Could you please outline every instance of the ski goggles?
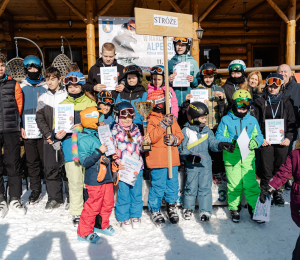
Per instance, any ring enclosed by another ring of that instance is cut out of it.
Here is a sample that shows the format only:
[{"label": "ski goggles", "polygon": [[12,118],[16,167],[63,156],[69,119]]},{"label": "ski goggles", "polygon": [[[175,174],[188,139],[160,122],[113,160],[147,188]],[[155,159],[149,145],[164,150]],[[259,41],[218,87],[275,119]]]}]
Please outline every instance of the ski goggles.
[{"label": "ski goggles", "polygon": [[242,65],[240,64],[233,64],[229,66],[229,71],[243,72],[244,70]]},{"label": "ski goggles", "polygon": [[155,74],[156,73],[162,75],[163,75],[163,69],[160,67],[156,66],[152,68],[150,72],[151,74]]},{"label": "ski goggles", "polygon": [[28,58],[30,59],[26,59],[23,61],[23,65],[25,68],[32,67],[41,68],[41,61],[39,59],[35,58]]},{"label": "ski goggles", "polygon": [[270,85],[274,84],[279,87],[284,84],[284,80],[283,80],[279,78],[267,78],[266,80],[266,84],[270,86]]},{"label": "ski goggles", "polygon": [[72,84],[76,84],[83,81],[83,84],[85,84],[85,78],[73,76],[68,76],[70,77],[65,77],[63,81],[65,85]]},{"label": "ski goggles", "polygon": [[214,69],[205,69],[201,71],[202,75],[215,75],[216,74],[216,70]]},{"label": "ski goggles", "polygon": [[135,111],[134,108],[125,108],[127,109],[120,110],[120,116],[123,117],[127,117],[127,115],[133,116],[135,115]]},{"label": "ski goggles", "polygon": [[238,98],[234,100],[234,103],[236,107],[241,108],[250,108],[250,107],[252,103],[252,99],[248,98]]},{"label": "ski goggles", "polygon": [[135,66],[128,66],[124,68],[123,73],[126,74],[130,74],[132,72],[137,72],[141,75],[142,75],[142,71],[139,67]]},{"label": "ski goggles", "polygon": [[178,37],[174,37],[173,41],[175,42],[179,42],[180,41],[182,43],[186,43],[187,45],[188,41],[188,38]]},{"label": "ski goggles", "polygon": [[114,99],[112,98],[101,98],[100,101],[100,103],[108,104],[109,105],[113,105],[114,103]]}]

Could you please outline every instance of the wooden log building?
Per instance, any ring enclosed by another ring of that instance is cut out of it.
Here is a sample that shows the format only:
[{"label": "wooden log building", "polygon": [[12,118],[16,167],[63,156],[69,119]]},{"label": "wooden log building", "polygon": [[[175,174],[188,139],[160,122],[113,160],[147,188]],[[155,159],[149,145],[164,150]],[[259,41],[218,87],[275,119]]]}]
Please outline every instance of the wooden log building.
[{"label": "wooden log building", "polygon": [[[98,23],[98,16],[127,17],[134,16],[134,7],[146,8],[167,11],[171,11],[192,14],[194,31],[192,54],[197,61],[201,64],[208,61],[215,63],[221,68],[227,68],[230,61],[234,59],[241,59],[245,61],[248,67],[259,66],[276,66],[282,63],[287,63],[291,65],[300,64],[300,46],[295,43],[300,41],[300,37],[296,37],[296,33],[300,28],[296,23],[300,16],[300,0],[163,0],[159,1],[151,0],[36,0],[3,0],[0,4],[0,51],[7,53],[10,59],[15,55],[15,44],[14,37],[26,37],[36,42],[42,50],[45,58],[45,65],[49,66],[57,55],[61,53],[61,36],[67,37],[72,48],[73,58],[80,66],[84,74],[88,73],[88,68],[94,64],[99,54]],[[19,56],[24,57],[30,54],[39,55],[37,48],[31,43],[23,40],[18,40]],[[204,30],[203,37],[199,42],[196,33],[199,23]],[[63,44],[68,55],[67,44]]]}]

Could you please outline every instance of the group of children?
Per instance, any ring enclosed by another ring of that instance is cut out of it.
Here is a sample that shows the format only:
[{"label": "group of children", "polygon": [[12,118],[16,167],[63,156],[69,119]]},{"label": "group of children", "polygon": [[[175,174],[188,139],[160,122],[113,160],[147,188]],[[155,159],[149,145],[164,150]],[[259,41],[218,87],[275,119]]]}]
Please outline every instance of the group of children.
[{"label": "group of children", "polygon": [[[183,205],[183,218],[189,220],[195,210],[195,201],[198,200],[201,221],[209,221],[212,213],[212,162],[209,150],[217,153],[223,151],[223,157],[228,183],[228,202],[232,220],[238,223],[242,190],[244,189],[250,215],[252,219],[256,202],[261,192],[255,176],[255,149],[261,146],[263,139],[257,120],[249,114],[252,98],[248,91],[239,89],[232,94],[232,106],[227,114],[221,118],[221,112],[216,108],[225,102],[224,92],[215,85],[216,67],[212,64],[204,64],[198,73],[195,62],[191,62],[191,75],[186,76],[191,85],[183,89],[174,90],[170,86],[170,98],[171,114],[166,114],[165,81],[165,72],[163,66],[158,65],[151,68],[151,82],[148,86],[148,92],[142,85],[142,69],[134,64],[123,68],[123,73],[118,78],[118,85],[115,92],[106,91],[99,75],[100,66],[115,66],[115,48],[110,42],[102,45],[102,57],[90,72],[87,85],[83,74],[75,66],[66,74],[62,85],[60,71],[53,67],[47,69],[43,78],[41,74],[41,61],[35,56],[25,57],[24,66],[27,77],[21,86],[4,73],[6,59],[0,55],[0,83],[12,93],[10,97],[23,103],[13,102],[14,115],[4,112],[5,107],[0,105],[0,115],[5,119],[0,121],[0,143],[6,151],[6,136],[18,131],[18,124],[25,122],[18,119],[18,115],[35,115],[37,126],[41,133],[41,138],[27,139],[25,125],[21,129],[21,134],[24,138],[31,192],[28,203],[35,204],[41,199],[41,184],[40,175],[43,168],[48,198],[45,209],[47,213],[63,204],[63,182],[68,183],[70,210],[75,227],[78,223],[78,239],[95,243],[100,241],[99,233],[113,236],[115,231],[109,223],[109,218],[115,203],[116,209],[116,217],[124,230],[136,229],[140,226],[143,207],[142,193],[143,169],[146,165],[151,171],[151,185],[148,198],[148,207],[154,224],[162,228],[166,222],[161,210],[162,199],[166,201],[166,216],[172,224],[177,224],[179,220],[176,203],[178,199],[178,169],[181,164],[185,164],[185,183]],[[9,164],[7,160],[10,207],[19,214],[25,214],[25,207],[19,201],[21,194],[21,173],[18,163]],[[67,134],[64,130],[54,133],[54,109],[59,104],[74,104],[74,125],[72,134]],[[140,172],[136,172],[136,181],[133,186],[119,180],[119,171],[126,167],[121,162],[125,155],[140,161],[143,165]],[[176,54],[169,63],[191,60],[188,39],[174,38]],[[111,132],[116,151],[114,155],[106,156],[107,144],[99,142],[98,127],[108,125]],[[197,87],[201,80],[201,87],[209,89],[211,101],[209,105],[199,102],[190,103],[190,90]],[[147,119],[148,123],[147,134],[142,131],[142,116],[138,113],[135,102],[153,102],[153,109]],[[245,160],[241,160],[241,153],[236,140],[245,128],[250,140],[248,146],[251,151]],[[2,174],[0,180],[0,216],[4,217],[8,209],[4,194]],[[168,146],[172,147],[172,179],[168,174]],[[151,143],[151,151],[142,152],[143,139]],[[114,185],[118,185],[117,200],[114,202]],[[170,82],[174,81],[175,75],[170,71]],[[12,175],[9,167],[15,168],[16,174]],[[7,98],[1,90],[1,100]],[[19,152],[15,145],[15,155]],[[12,119],[16,121],[14,127]]]}]

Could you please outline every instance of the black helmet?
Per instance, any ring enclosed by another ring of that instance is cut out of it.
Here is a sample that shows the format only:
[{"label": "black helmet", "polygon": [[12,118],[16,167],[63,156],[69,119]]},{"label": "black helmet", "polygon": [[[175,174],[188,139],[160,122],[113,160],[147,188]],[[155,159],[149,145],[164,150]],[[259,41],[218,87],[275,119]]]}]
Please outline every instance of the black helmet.
[{"label": "black helmet", "polygon": [[192,124],[199,124],[198,118],[201,116],[208,115],[209,113],[208,107],[202,102],[197,101],[190,104],[187,109],[187,115],[188,121]]},{"label": "black helmet", "polygon": [[[207,86],[204,81],[204,76],[207,75],[213,75],[214,77],[214,81],[215,81],[217,74],[217,69],[215,65],[211,63],[207,63],[203,64],[200,68],[199,73],[200,71],[200,77],[203,85]],[[214,82],[213,83],[214,85]]]}]

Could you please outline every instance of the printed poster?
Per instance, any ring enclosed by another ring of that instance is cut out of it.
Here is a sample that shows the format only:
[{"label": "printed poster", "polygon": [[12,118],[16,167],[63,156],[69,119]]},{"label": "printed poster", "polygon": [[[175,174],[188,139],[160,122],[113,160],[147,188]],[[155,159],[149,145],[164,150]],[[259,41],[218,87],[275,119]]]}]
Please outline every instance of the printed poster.
[{"label": "printed poster", "polygon": [[35,139],[42,138],[41,132],[37,126],[36,121],[36,115],[34,114],[28,114],[30,115],[25,115],[25,126],[26,138],[29,139]]},{"label": "printed poster", "polygon": [[208,94],[208,90],[206,89],[193,89],[195,90],[191,90],[191,94],[194,96],[190,99],[190,103],[196,102],[199,101],[204,103],[208,108],[208,101],[209,99]]},{"label": "printed poster", "polygon": [[109,156],[116,153],[115,147],[113,141],[112,135],[110,130],[109,125],[105,125],[103,126],[99,126],[98,129],[98,133],[101,144],[105,143],[106,144],[108,149],[105,153],[106,156]]},{"label": "printed poster", "polygon": [[188,87],[190,86],[190,82],[187,80],[187,76],[190,75],[190,62],[182,62],[178,63],[174,65],[173,70],[173,74],[176,74],[175,78],[172,84],[173,87]]},{"label": "printed poster", "polygon": [[118,84],[118,76],[117,67],[115,66],[111,67],[100,67],[101,83],[102,84],[106,85],[106,90],[110,91],[115,90],[115,88]]},{"label": "printed poster", "polygon": [[126,154],[125,155],[122,160],[122,164],[125,166],[125,170],[119,170],[119,180],[124,182],[130,185],[134,186],[137,179],[137,177],[140,171],[142,166],[142,162],[131,157]]},{"label": "printed poster", "polygon": [[266,119],[265,122],[265,139],[271,144],[280,144],[285,138],[284,119]]},{"label": "printed poster", "polygon": [[59,132],[60,130],[64,130],[68,133],[73,133],[72,128],[74,125],[74,104],[60,104],[55,106],[55,133]]}]

